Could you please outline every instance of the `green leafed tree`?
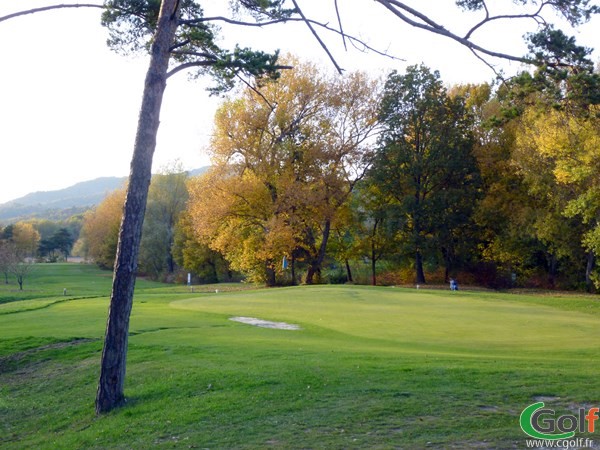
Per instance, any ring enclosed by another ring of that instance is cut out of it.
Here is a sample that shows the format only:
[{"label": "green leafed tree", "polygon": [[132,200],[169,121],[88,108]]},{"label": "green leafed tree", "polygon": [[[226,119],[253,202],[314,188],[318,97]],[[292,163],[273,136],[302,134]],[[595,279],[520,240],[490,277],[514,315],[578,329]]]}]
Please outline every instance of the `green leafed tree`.
[{"label": "green leafed tree", "polygon": [[477,193],[479,174],[473,152],[473,139],[469,118],[461,96],[449,97],[438,74],[423,66],[409,66],[405,74],[391,73],[385,86],[379,117],[383,128],[380,140],[380,146],[370,175],[372,183],[376,184],[385,198],[389,198],[398,211],[396,222],[399,230],[410,244],[415,265],[417,283],[426,283],[423,265],[424,257],[433,255],[438,250],[449,252],[453,233],[469,220]]},{"label": "green leafed tree", "polygon": [[70,254],[74,244],[74,240],[68,229],[64,228],[60,228],[49,237],[40,241],[38,248],[38,252],[40,256],[49,258],[52,261],[56,261],[57,257],[57,251],[66,261]]},{"label": "green leafed tree", "polygon": [[141,270],[156,279],[164,275],[167,278],[173,275],[176,269],[173,253],[173,249],[177,225],[179,221],[180,215],[185,208],[188,197],[186,182],[188,177],[187,172],[182,169],[178,163],[164,169],[161,173],[153,175],[149,195],[140,250],[140,266]]},{"label": "green leafed tree", "polygon": [[354,223],[353,231],[356,252],[362,257],[370,260],[371,270],[371,285],[377,285],[377,262],[387,256],[393,254],[398,247],[397,234],[394,208],[390,208],[390,198],[384,195],[377,184],[368,178],[366,183],[361,183],[354,196],[352,204]]},{"label": "green leafed tree", "polygon": [[228,264],[221,254],[211,249],[207,243],[198,239],[194,230],[191,219],[188,212],[184,211],[181,215],[176,230],[173,249],[173,255],[177,264],[187,272],[194,274],[195,278],[201,283],[216,283],[224,281],[231,281],[233,276]]}]

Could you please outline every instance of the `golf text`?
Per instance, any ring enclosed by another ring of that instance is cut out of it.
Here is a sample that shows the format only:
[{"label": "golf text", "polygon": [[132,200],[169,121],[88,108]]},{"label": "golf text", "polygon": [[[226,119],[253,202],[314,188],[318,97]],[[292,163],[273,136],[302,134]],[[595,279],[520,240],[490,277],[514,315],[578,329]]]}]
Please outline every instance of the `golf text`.
[{"label": "golf text", "polygon": [[585,433],[583,432],[593,433],[595,430],[595,423],[599,418],[600,408],[595,407],[589,408],[586,412],[585,408],[580,408],[577,414],[566,414],[556,417],[555,411],[549,408],[544,408],[544,402],[539,402],[531,405],[524,409],[520,416],[520,425],[522,430],[528,435],[536,439],[553,440],[562,440],[572,438],[576,432]]},{"label": "golf text", "polygon": [[594,448],[594,440],[587,438],[575,438],[577,439],[553,440],[529,439],[526,440],[526,448],[531,448],[550,449],[554,448],[565,449],[571,449]]}]

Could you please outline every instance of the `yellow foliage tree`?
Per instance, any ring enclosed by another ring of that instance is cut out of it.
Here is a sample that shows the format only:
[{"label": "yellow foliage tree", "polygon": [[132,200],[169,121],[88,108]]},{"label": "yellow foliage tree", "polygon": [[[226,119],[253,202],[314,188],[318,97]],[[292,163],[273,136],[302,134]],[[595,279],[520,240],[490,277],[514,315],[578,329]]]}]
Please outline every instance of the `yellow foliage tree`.
[{"label": "yellow foliage tree", "polygon": [[86,256],[94,261],[102,268],[113,268],[118,239],[119,228],[122,216],[123,206],[126,192],[124,188],[116,190],[107,196],[96,208],[85,215],[81,235],[85,242],[84,249]]},{"label": "yellow foliage tree", "polygon": [[[534,193],[544,192],[545,197],[554,204],[560,205],[562,216],[570,218],[578,218],[584,231],[580,242],[588,252],[586,279],[589,285],[593,277],[594,259],[600,255],[600,179],[598,175],[600,171],[600,107],[591,105],[586,114],[571,114],[569,110],[530,108],[522,116],[521,126],[517,135],[514,159],[523,176],[528,180]],[[596,280],[596,285],[600,285],[600,280]]]},{"label": "yellow foliage tree", "polygon": [[267,188],[254,174],[247,172],[238,177],[224,172],[222,167],[217,167],[202,176],[192,179],[189,184],[190,199],[189,206],[189,216],[193,224],[194,233],[199,241],[206,244],[226,257],[232,269],[245,273],[251,281],[264,282],[270,285],[274,285],[277,268],[276,258],[291,251],[293,247],[293,240],[289,233],[283,233],[273,214],[273,206]]},{"label": "yellow foliage tree", "polygon": [[344,205],[355,184],[363,175],[370,161],[373,132],[377,126],[376,117],[378,83],[362,73],[352,73],[342,78],[326,76],[317,66],[289,58],[287,63],[294,66],[294,70],[285,72],[277,83],[269,84],[259,91],[247,90],[237,98],[225,102],[216,114],[212,151],[214,167],[212,174],[193,184],[190,206],[191,217],[200,237],[209,241],[212,248],[221,252],[231,263],[234,269],[253,274],[253,278],[273,284],[282,257],[303,259],[307,265],[307,283],[318,280],[336,212]]},{"label": "yellow foliage tree", "polygon": [[20,259],[28,257],[33,257],[36,255],[38,244],[40,240],[40,235],[31,223],[23,222],[19,222],[14,225],[13,230],[12,240],[15,245],[17,253]]}]

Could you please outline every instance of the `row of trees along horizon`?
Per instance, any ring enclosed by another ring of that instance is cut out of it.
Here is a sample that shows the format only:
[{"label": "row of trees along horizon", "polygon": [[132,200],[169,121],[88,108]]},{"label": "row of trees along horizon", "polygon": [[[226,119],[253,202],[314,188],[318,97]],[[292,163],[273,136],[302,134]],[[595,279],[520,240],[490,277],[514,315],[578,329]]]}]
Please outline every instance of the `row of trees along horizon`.
[{"label": "row of trees along horizon", "polygon": [[[190,271],[200,284],[243,279],[272,286],[303,283],[346,282],[381,284],[442,283],[453,277],[462,282],[497,288],[519,286],[590,290],[600,286],[596,257],[600,254],[600,182],[599,76],[590,61],[580,73],[543,67],[498,84],[445,86],[438,72],[422,65],[408,67],[405,73],[392,72],[382,81],[356,71],[343,77],[331,76],[315,65],[288,56],[286,63],[295,67],[259,90],[243,90],[225,100],[216,114],[211,146],[213,167],[205,174],[191,178],[176,163],[152,179],[139,258],[139,272],[157,280],[183,282]],[[20,259],[38,257],[52,262],[69,255],[75,242],[75,253],[112,270],[126,188],[115,191],[93,210],[60,224],[47,221],[20,222],[0,230],[5,256],[10,244]],[[8,283],[9,264],[0,264]]]}]

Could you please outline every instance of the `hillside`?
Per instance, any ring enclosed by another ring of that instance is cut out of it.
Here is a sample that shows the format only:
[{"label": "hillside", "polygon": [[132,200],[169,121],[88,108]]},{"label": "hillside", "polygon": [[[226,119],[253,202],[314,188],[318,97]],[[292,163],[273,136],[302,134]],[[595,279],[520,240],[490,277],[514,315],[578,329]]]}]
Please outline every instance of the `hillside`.
[{"label": "hillside", "polygon": [[[98,204],[111,192],[125,184],[127,177],[102,177],[95,179],[78,183],[63,189],[30,193],[24,196],[0,205],[0,224],[13,223],[20,220],[36,218],[54,220],[62,220],[76,214],[81,213]],[[189,171],[190,176],[196,176],[206,171],[207,167]]]}]

